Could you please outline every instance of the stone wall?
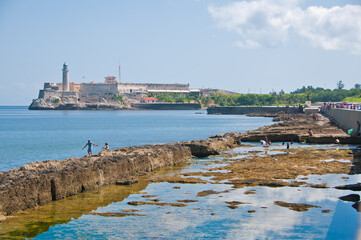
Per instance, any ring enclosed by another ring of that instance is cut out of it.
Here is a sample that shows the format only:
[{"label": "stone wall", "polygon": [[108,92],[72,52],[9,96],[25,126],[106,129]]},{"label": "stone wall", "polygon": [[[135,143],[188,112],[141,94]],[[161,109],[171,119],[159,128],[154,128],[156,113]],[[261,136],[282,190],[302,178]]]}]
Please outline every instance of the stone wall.
[{"label": "stone wall", "polygon": [[119,92],[124,93],[144,92],[149,91],[158,91],[156,90],[163,91],[169,90],[172,91],[189,91],[189,84],[162,84],[142,83],[119,83],[118,88],[119,88]]},{"label": "stone wall", "polygon": [[271,106],[257,107],[248,107],[244,106],[246,107],[210,107],[207,109],[207,113],[210,114],[239,114],[260,113],[267,113],[274,114],[282,111],[285,113],[295,114],[298,113],[303,112],[303,108],[295,107],[275,107]]},{"label": "stone wall", "polygon": [[82,90],[82,96],[91,95],[97,95],[101,96],[106,94],[107,93],[118,94],[118,84],[114,84],[96,83],[83,83],[81,88]]},{"label": "stone wall", "polygon": [[40,90],[39,93],[39,97],[37,98],[42,99],[40,98],[44,99],[61,98],[71,98],[78,99],[79,97],[79,92],[72,92],[74,91],[65,92],[53,90],[49,90],[48,89],[44,90]]},{"label": "stone wall", "polygon": [[39,90],[39,94],[38,98],[41,99],[59,98],[62,96],[62,92],[54,90],[50,90],[46,89],[47,90]]},{"label": "stone wall", "polygon": [[118,85],[118,89],[120,93],[132,93],[141,92],[145,92],[147,89],[146,85],[142,84],[138,84],[134,83],[135,84],[129,83],[119,83]]},{"label": "stone wall", "polygon": [[357,121],[361,121],[361,111],[359,110],[355,110],[339,108],[332,108],[328,109],[323,109],[321,110],[323,114],[330,118],[330,120],[338,125],[338,126],[344,130],[353,129],[356,131],[357,127]]}]

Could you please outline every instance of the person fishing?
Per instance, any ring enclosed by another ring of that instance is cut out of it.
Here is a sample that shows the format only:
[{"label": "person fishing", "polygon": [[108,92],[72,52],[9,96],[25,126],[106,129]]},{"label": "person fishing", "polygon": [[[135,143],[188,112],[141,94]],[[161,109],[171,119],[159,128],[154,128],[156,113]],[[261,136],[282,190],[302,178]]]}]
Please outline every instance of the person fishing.
[{"label": "person fishing", "polygon": [[88,142],[82,149],[83,151],[84,148],[88,146],[88,155],[90,155],[91,157],[92,153],[92,146],[94,145],[95,146],[99,146],[94,143],[92,143],[89,139]]},{"label": "person fishing", "polygon": [[109,150],[109,146],[107,142],[106,141],[105,145],[106,146],[101,148],[107,151]]}]

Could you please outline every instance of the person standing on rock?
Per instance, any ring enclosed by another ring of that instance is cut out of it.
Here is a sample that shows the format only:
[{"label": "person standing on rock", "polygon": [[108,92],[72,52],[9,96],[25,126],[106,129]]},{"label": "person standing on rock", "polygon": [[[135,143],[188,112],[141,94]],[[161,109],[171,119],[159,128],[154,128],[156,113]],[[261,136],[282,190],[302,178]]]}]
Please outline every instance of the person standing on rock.
[{"label": "person standing on rock", "polygon": [[88,139],[88,143],[84,146],[82,150],[86,147],[88,146],[88,155],[90,155],[91,157],[92,153],[92,146],[94,145],[95,146],[99,146],[97,145],[94,143],[93,143],[89,140]]}]

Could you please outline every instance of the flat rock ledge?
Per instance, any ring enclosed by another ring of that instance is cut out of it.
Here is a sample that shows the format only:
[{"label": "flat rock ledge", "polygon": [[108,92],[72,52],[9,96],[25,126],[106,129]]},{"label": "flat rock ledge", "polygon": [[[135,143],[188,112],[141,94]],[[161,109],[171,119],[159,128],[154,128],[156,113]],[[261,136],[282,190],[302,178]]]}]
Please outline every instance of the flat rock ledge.
[{"label": "flat rock ledge", "polygon": [[32,162],[21,167],[4,172],[0,172],[0,216],[6,216],[18,211],[44,204],[89,190],[93,190],[106,185],[115,184],[119,181],[131,180],[136,176],[143,175],[151,171],[162,167],[181,163],[192,157],[190,149],[182,144],[161,144],[136,147],[122,148],[107,152],[103,151],[96,155],[77,158],[71,158],[61,161],[57,160]]},{"label": "flat rock ledge", "polygon": [[70,196],[76,195],[85,191],[97,189],[103,186],[114,184],[131,184],[137,180],[137,176],[144,175],[156,169],[167,166],[174,165],[184,162],[193,157],[203,157],[219,153],[225,150],[239,146],[230,133],[229,136],[220,138],[214,137],[205,140],[201,140],[177,143],[147,145],[127,148],[122,148],[110,151],[102,151],[96,155],[77,158],[71,158],[64,160],[52,160],[32,162],[19,168],[15,168],[9,171],[0,172],[0,219],[4,219],[5,216],[12,214],[18,211],[28,209]]},{"label": "flat rock ledge", "polygon": [[[337,138],[341,144],[356,144],[361,143],[361,137],[354,137],[347,135],[345,131],[338,127],[332,124],[328,118],[323,116],[320,114],[316,114],[315,116],[306,114],[280,114],[273,120],[282,122],[269,126],[265,126],[255,130],[246,132],[240,136],[240,141],[253,142],[263,140],[267,137],[272,142],[302,142],[322,144],[331,144],[336,142]],[[309,136],[308,131],[310,128],[314,133],[312,137]]]}]

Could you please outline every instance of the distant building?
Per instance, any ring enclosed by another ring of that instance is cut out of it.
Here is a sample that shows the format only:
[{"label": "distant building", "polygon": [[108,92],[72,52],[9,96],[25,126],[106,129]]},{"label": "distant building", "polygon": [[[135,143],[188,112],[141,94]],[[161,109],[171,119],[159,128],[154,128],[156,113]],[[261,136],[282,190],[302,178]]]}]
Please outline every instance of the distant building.
[{"label": "distant building", "polygon": [[[40,90],[38,99],[42,99],[47,100],[57,98],[63,99],[67,102],[95,102],[104,101],[104,99],[113,99],[120,95],[126,95],[142,101],[143,94],[151,92],[152,93],[195,93],[199,94],[200,90],[189,90],[189,84],[165,84],[143,83],[123,83],[117,82],[116,77],[112,76],[106,76],[104,83],[98,83],[93,81],[89,83],[81,83],[69,82],[69,75],[68,64],[64,62],[62,70],[62,83],[54,83],[48,82],[44,84],[44,89]],[[143,100],[150,102],[158,102],[156,98],[151,100]]]},{"label": "distant building", "polygon": [[108,76],[106,77],[105,78],[105,83],[108,84],[116,84],[117,83],[116,78],[117,77],[112,76]]},{"label": "distant building", "polygon": [[154,103],[158,102],[158,99],[153,97],[143,97],[141,102],[146,103]]}]

